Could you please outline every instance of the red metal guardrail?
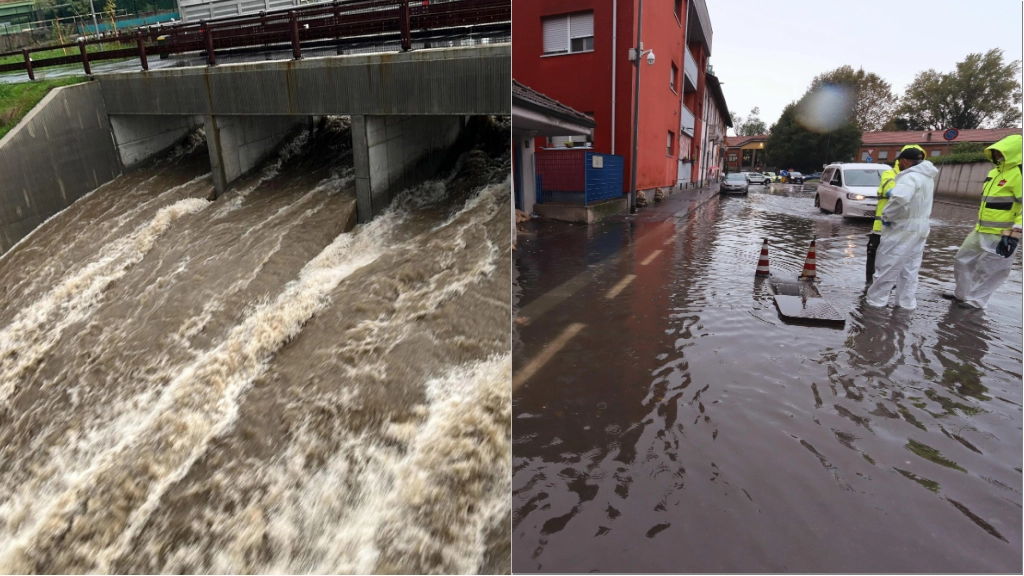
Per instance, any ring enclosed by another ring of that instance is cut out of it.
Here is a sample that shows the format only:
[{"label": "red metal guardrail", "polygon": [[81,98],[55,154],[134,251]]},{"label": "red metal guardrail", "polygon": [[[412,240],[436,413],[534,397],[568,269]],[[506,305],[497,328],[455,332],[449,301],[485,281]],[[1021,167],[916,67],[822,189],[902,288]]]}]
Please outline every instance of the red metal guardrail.
[{"label": "red metal guardrail", "polygon": [[[104,38],[82,39],[77,42],[26,49],[16,52],[2,53],[0,57],[21,55],[21,62],[0,64],[0,72],[25,70],[30,80],[35,80],[34,69],[80,63],[87,75],[91,75],[91,62],[116,59],[138,58],[142,69],[149,70],[148,57],[154,55],[167,56],[192,52],[205,53],[208,66],[215,66],[217,50],[253,48],[280,48],[290,44],[293,59],[301,59],[303,46],[330,46],[348,39],[392,35],[401,39],[402,50],[411,50],[414,34],[435,30],[511,22],[511,0],[450,0],[443,2],[412,3],[408,0],[349,0],[259,14],[141,29]],[[72,49],[72,54],[32,60],[32,54],[55,49]],[[87,46],[105,44],[119,47],[88,52]]]}]

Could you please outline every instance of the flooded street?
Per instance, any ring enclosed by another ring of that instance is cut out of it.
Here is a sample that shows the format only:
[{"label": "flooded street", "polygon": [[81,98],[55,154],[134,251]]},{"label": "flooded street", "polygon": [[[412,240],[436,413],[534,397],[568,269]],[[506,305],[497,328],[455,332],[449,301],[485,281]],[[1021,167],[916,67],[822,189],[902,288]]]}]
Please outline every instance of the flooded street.
[{"label": "flooded street", "polygon": [[[619,217],[591,226],[532,221],[520,235],[513,266],[513,451],[512,516],[513,569],[518,572],[796,571],[885,572],[1020,572],[1022,552],[1021,263],[983,311],[962,308],[939,295],[952,287],[953,256],[972,226],[978,209],[936,202],[922,268],[917,310],[871,309],[863,305],[865,247],[871,221],[846,220],[813,208],[814,186],[751,187],[749,195],[689,199],[682,193],[631,218]],[[772,274],[794,280],[801,270],[810,240],[816,236],[819,289],[847,318],[845,329],[786,325],[780,320],[767,285],[753,277],[764,237],[770,240]]]},{"label": "flooded street", "polygon": [[150,167],[119,177],[55,216],[0,259],[0,573],[401,573],[509,572],[509,227],[510,195],[508,122],[484,121],[462,155],[451,154],[446,178],[423,183],[401,193],[386,212],[368,224],[354,227],[356,202],[348,118],[338,118],[296,136],[283,151],[216,201],[207,201],[213,188],[207,151],[201,136]]}]

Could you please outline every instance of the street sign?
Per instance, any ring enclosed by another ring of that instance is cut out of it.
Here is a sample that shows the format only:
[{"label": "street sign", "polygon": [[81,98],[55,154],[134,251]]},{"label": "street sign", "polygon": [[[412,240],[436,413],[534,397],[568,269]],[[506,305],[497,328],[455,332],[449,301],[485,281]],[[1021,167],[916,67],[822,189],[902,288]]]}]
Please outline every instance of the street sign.
[{"label": "street sign", "polygon": [[944,132],[943,136],[945,140],[949,141],[953,140],[957,138],[959,133],[957,129],[949,129]]},{"label": "street sign", "polygon": [[866,159],[866,162],[871,163],[869,162],[873,162],[873,158],[872,156],[868,156]]}]

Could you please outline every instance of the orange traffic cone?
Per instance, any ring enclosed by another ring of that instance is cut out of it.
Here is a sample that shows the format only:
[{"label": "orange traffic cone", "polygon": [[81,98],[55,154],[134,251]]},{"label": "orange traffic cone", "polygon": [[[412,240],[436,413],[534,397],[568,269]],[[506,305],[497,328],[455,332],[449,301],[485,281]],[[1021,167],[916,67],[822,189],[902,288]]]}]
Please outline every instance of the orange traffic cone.
[{"label": "orange traffic cone", "polygon": [[806,280],[816,280],[816,250],[815,245],[816,239],[812,239],[802,272],[799,278]]},{"label": "orange traffic cone", "polygon": [[760,256],[755,275],[757,277],[766,277],[770,276],[769,265],[768,240],[765,237],[761,250]]}]

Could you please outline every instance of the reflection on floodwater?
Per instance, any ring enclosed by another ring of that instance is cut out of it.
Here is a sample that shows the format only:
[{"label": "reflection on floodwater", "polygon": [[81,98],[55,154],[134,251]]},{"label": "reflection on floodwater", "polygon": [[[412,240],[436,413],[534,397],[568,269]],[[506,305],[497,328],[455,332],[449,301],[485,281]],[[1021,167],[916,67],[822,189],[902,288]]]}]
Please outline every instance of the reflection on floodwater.
[{"label": "reflection on floodwater", "polygon": [[[871,223],[824,214],[813,206],[814,184],[799,186],[752,187],[749,196],[715,197],[688,214],[672,200],[632,218],[616,218],[590,227],[533,221],[521,236],[513,273],[517,315],[530,318],[514,325],[513,374],[542,353],[568,325],[583,325],[513,393],[513,566],[515,571],[1021,571],[1021,377],[1021,264],[984,311],[965,309],[939,296],[952,286],[953,255],[970,228],[977,209],[937,203],[922,268],[917,310],[873,309],[863,305],[865,243]],[[770,239],[772,274],[794,279],[815,236],[820,293],[848,316],[845,330],[787,325],[779,320],[766,283],[753,280],[762,238]],[[634,278],[611,299],[608,292],[630,275]]]}]

